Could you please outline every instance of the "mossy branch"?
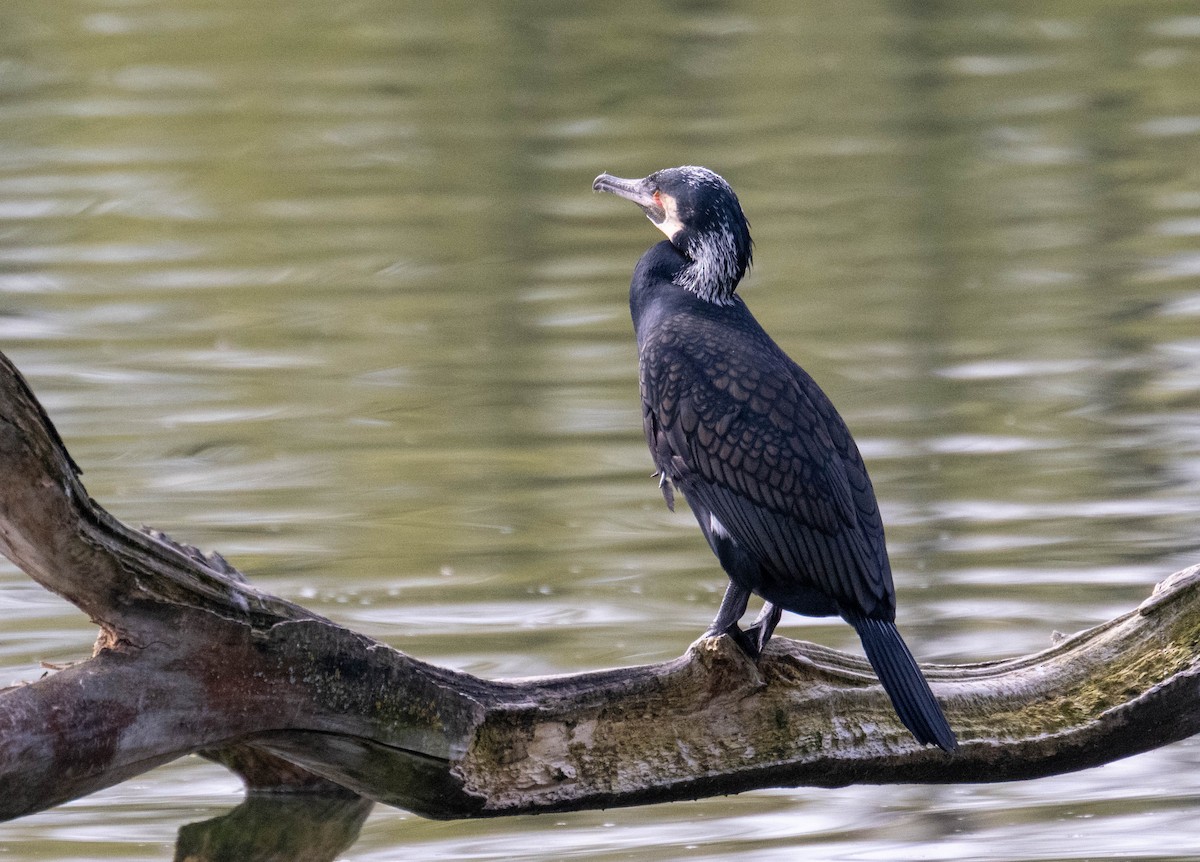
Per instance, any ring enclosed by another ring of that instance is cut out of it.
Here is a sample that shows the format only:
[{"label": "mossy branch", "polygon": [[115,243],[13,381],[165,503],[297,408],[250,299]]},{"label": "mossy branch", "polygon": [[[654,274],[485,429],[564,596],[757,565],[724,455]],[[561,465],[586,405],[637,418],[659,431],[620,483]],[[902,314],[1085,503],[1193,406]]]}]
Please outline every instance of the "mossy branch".
[{"label": "mossy branch", "polygon": [[132,530],[92,501],[51,422],[16,369],[0,354],[0,551],[34,579],[80,607],[102,629],[93,658],[0,694],[0,818],[18,817],[105,787],[187,754],[200,751],[238,771],[253,789],[340,788],[433,817],[489,816],[659,802],[779,786],[837,786],[860,782],[978,782],[1031,778],[1097,765],[1190,736],[1200,730],[1200,566],[1171,576],[1141,607],[1030,656],[983,664],[923,668],[962,745],[956,756],[916,745],[862,658],[777,637],[755,664],[725,638],[698,640],[680,659],[660,664],[520,681],[490,681],[424,663],[256,588],[223,559],[174,542],[159,532]]}]

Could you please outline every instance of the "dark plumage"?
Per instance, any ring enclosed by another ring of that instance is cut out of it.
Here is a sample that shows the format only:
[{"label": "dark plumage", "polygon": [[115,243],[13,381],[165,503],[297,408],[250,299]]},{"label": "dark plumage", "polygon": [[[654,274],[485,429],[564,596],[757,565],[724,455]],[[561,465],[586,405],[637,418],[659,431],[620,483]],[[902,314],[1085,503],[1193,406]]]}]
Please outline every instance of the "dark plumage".
[{"label": "dark plumage", "polygon": [[[709,633],[728,633],[755,658],[770,637],[783,609],[810,616],[840,615],[857,630],[869,659],[903,722],[919,741],[955,751],[956,738],[895,626],[895,596],[880,515],[867,470],[847,427],[819,386],[763,330],[734,290],[751,263],[750,227],[730,186],[719,176],[706,168],[684,167],[661,170],[639,181],[600,175],[592,187],[634,201],[668,238],[646,252],[635,267],[629,300],[638,342],[644,429],[667,504],[673,507],[673,486],[684,493],[703,533],[731,581]],[[745,633],[737,626],[752,592],[767,600],[762,612]]]}]

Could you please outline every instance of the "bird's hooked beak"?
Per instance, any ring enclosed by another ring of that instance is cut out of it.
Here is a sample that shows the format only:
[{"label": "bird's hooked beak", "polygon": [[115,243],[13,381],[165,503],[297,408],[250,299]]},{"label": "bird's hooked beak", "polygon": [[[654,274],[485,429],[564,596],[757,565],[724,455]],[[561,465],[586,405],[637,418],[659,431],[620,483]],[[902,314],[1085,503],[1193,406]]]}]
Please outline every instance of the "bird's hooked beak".
[{"label": "bird's hooked beak", "polygon": [[594,191],[611,193],[631,201],[638,205],[652,222],[661,229],[667,218],[667,213],[662,196],[649,178],[635,179],[624,179],[604,173],[594,179],[592,187]]}]

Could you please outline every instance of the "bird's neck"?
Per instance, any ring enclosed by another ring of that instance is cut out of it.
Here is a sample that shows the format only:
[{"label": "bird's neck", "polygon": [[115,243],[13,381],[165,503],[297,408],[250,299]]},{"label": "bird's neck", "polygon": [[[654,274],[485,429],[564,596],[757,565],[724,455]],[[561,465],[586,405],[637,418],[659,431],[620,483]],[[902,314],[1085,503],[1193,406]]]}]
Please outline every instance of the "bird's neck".
[{"label": "bird's neck", "polygon": [[664,318],[680,313],[706,315],[726,315],[746,306],[732,292],[721,302],[706,299],[696,291],[681,284],[689,268],[695,263],[668,241],[662,241],[647,251],[639,261],[632,278],[630,290],[630,308],[639,345],[650,335]]},{"label": "bird's neck", "polygon": [[728,305],[734,303],[734,291],[746,269],[746,264],[741,261],[734,238],[729,233],[719,232],[689,237],[684,255],[685,263],[674,275],[673,282],[704,300],[719,305]]}]

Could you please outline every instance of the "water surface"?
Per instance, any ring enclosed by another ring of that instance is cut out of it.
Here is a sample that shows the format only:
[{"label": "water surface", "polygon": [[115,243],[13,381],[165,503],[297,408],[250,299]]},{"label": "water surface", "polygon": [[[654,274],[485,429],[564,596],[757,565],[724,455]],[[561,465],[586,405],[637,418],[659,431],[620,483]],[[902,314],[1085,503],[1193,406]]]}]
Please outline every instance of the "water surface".
[{"label": "water surface", "polygon": [[[905,637],[923,660],[972,661],[1022,654],[1135,606],[1166,574],[1197,562],[1200,456],[1200,19],[1190,4],[627,3],[284,3],[13,0],[0,25],[0,346],[28,376],[84,471],[89,492],[118,516],[221,551],[260,585],[423,659],[488,676],[568,672],[676,657],[712,618],[725,580],[686,514],[665,511],[641,436],[626,289],[635,260],[658,236],[632,207],[588,191],[597,172],[638,175],[678,163],[709,164],[733,182],[753,223],[757,264],[741,290],[759,318],[834,398],[864,450],[885,513]],[[438,823],[377,807],[344,859],[981,859],[1187,858],[1196,851],[1196,745],[1186,742],[1086,773],[1011,785],[766,791],[693,803],[487,822]],[[61,808],[0,826],[6,860],[168,859],[181,826],[223,815],[240,801],[239,784],[220,768],[190,758]],[[0,685],[38,677],[43,665],[86,656],[95,632],[84,617],[4,563],[0,571]],[[856,650],[853,632],[836,621],[785,617],[780,633]]]}]

